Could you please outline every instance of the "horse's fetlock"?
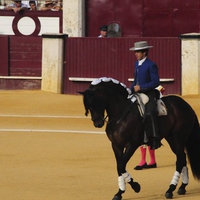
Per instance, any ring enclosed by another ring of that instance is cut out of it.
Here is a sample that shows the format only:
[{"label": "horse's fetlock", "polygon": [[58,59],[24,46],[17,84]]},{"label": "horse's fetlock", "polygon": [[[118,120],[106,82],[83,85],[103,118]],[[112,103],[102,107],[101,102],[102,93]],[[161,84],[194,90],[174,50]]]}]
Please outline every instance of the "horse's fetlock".
[{"label": "horse's fetlock", "polygon": [[185,187],[189,184],[182,183],[182,184],[179,188],[177,193],[180,195],[185,195],[186,191]]},{"label": "horse's fetlock", "polygon": [[137,193],[139,193],[141,189],[141,187],[139,183],[138,182],[134,182],[132,178],[131,177],[131,181],[129,182],[128,182],[131,186],[133,190]]},{"label": "horse's fetlock", "polygon": [[171,183],[167,192],[173,192],[176,188],[177,185],[172,184]]}]

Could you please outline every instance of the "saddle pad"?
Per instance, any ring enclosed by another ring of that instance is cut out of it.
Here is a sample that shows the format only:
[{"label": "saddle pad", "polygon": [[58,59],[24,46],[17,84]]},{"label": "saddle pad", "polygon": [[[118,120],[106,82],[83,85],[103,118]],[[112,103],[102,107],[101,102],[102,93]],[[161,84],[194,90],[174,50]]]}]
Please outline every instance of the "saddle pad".
[{"label": "saddle pad", "polygon": [[149,101],[149,97],[143,93],[135,93],[137,94],[129,95],[129,97],[127,98],[132,99],[130,100],[134,103],[136,100],[138,103],[138,108],[141,116],[143,117],[145,112],[145,104]]},{"label": "saddle pad", "polygon": [[133,103],[137,100],[139,104],[143,103],[144,105],[149,101],[149,97],[143,93],[136,93],[138,94],[133,94],[128,96],[128,99],[132,99],[131,100]]},{"label": "saddle pad", "polygon": [[[129,95],[129,97],[127,98],[132,99],[130,100],[134,103],[137,99],[139,105],[138,106],[140,113],[143,118],[145,110],[145,105],[149,100],[148,96],[142,93],[138,93],[134,95]],[[157,103],[158,116],[163,116],[167,115],[167,109],[163,101],[161,100],[163,99],[159,99],[158,98]]]},{"label": "saddle pad", "polygon": [[163,116],[167,115],[167,109],[163,101],[161,100],[163,99],[158,99],[157,102],[158,117],[159,116]]}]

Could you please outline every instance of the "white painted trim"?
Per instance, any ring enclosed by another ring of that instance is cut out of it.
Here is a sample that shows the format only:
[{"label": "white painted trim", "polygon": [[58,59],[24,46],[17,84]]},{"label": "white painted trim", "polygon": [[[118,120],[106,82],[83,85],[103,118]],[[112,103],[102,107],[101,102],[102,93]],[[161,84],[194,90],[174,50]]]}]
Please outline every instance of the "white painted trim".
[{"label": "white painted trim", "polygon": [[[162,78],[161,77],[160,82],[172,82],[176,79],[172,78]],[[128,81],[132,81],[131,82],[135,80],[132,78],[128,78]]]},{"label": "white painted trim", "polygon": [[70,115],[72,116],[66,115],[68,116],[64,115],[43,115],[27,114],[0,114],[0,117],[5,117],[12,118],[10,117],[17,118],[63,118],[78,119],[76,118],[81,119],[86,119],[90,117],[83,116],[85,115],[81,116],[76,116]]},{"label": "white painted trim", "polygon": [[40,80],[43,78],[41,77],[37,77],[23,76],[0,76],[0,79],[27,79],[36,80]]},{"label": "white painted trim", "polygon": [[[94,80],[95,79],[97,78],[91,78],[77,77],[69,77],[70,82],[71,81],[82,82],[90,82]],[[161,77],[160,82],[172,82],[176,79],[170,78],[162,78]],[[132,78],[127,78],[129,79],[127,80],[132,82],[134,79]]]},{"label": "white painted trim", "polygon": [[105,132],[101,131],[92,131],[82,130],[84,131],[76,130],[70,130],[54,129],[23,129],[25,128],[18,129],[14,129],[2,128],[1,127],[0,132],[33,132],[31,133],[37,132],[52,133],[76,133],[91,134],[106,134]]},{"label": "white painted trim", "polygon": [[89,78],[75,77],[69,77],[69,80],[72,81],[76,81],[85,82],[89,82],[94,80],[97,78]]}]

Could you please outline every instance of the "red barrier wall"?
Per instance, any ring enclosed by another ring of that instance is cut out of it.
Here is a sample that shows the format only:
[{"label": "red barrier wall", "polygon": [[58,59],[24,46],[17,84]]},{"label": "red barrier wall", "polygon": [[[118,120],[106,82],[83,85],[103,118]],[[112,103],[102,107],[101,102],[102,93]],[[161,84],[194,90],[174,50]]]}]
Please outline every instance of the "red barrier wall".
[{"label": "red barrier wall", "polygon": [[[66,41],[66,46],[64,72],[64,93],[69,94],[77,94],[77,91],[83,91],[89,86],[89,82],[84,82],[70,81],[68,77],[95,78],[103,77],[105,76],[114,78],[124,83],[129,87],[131,83],[128,79],[133,77],[134,65],[135,59],[134,52],[129,51],[129,48],[133,46],[135,42],[142,39],[137,37],[135,38],[109,38],[105,39],[93,38],[68,38]],[[0,56],[4,61],[0,65],[0,76],[8,75],[8,78],[1,80],[0,89],[40,89],[41,83],[41,79],[23,80],[19,77],[41,77],[42,41],[42,37],[30,37],[4,36],[0,38],[0,44],[6,44],[4,51],[0,51]],[[166,89],[165,94],[181,94],[181,48],[180,44],[181,42],[179,38],[143,38],[142,40],[147,40],[149,44],[154,46],[149,53],[149,57],[158,64],[159,70],[160,78],[172,78],[175,80],[171,82],[162,82],[162,84]],[[20,78],[17,80],[9,79],[9,76],[15,76]]]},{"label": "red barrier wall", "polygon": [[[134,46],[134,42],[141,40],[142,38],[109,38],[105,39],[93,38],[68,38],[66,48],[65,60],[66,60],[65,68],[64,81],[64,93],[70,94],[74,94],[78,91],[83,91],[89,86],[89,82],[70,81],[68,77],[94,78],[105,77],[103,76],[110,77],[117,79],[125,84],[129,87],[131,83],[127,78],[133,78],[133,76],[135,57],[134,52],[129,51],[130,47]],[[181,42],[179,38],[147,38],[143,37],[142,40],[147,40],[149,44],[154,46],[149,52],[149,58],[156,62],[159,66],[159,70],[160,78],[172,78],[175,80],[172,82],[163,82],[162,84],[166,89],[166,94],[174,93],[179,95],[181,92],[181,48],[180,44]]]}]

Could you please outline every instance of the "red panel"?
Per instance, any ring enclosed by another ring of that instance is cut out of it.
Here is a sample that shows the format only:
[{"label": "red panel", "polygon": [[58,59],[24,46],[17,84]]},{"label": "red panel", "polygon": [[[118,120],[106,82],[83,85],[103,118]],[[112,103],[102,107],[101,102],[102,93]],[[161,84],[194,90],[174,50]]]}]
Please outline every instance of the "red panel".
[{"label": "red panel", "polygon": [[196,9],[182,10],[174,10],[173,16],[173,20],[172,27],[173,33],[172,35],[178,36],[182,34],[194,32],[199,32],[199,24],[196,22],[198,21],[193,19],[199,19],[199,10],[197,7]]},{"label": "red panel", "polygon": [[122,33],[124,37],[137,36],[141,36],[142,24],[142,9],[143,9],[141,0],[133,0],[135,1],[129,0],[115,0],[114,17],[113,21],[118,23],[121,25],[122,29]]},{"label": "red panel", "polygon": [[155,35],[158,37],[163,37],[172,36],[172,13],[166,10],[154,11],[150,10],[146,10],[145,14],[143,32],[143,36],[147,37],[155,37]]},{"label": "red panel", "polygon": [[9,49],[8,44],[9,44],[8,41],[8,36],[0,36],[0,59],[1,57],[0,62],[0,76],[8,76],[9,71],[8,67],[9,69],[8,56],[8,50],[9,52],[8,47]]},{"label": "red panel", "polygon": [[172,21],[172,0],[165,0],[161,1],[155,0],[150,0],[152,1],[145,0],[144,3],[144,14],[143,18],[144,22],[143,32],[143,36],[149,37],[154,36],[155,38],[155,34],[158,37],[164,37],[171,36],[172,34],[172,27],[171,29]]},{"label": "red panel", "polygon": [[[161,0],[163,1],[159,0],[150,0],[152,1],[147,0],[143,0],[145,9],[151,9],[152,11],[159,10],[171,10],[172,8],[173,1],[179,1],[179,0]],[[182,0],[180,0],[180,2],[182,2]]]},{"label": "red panel", "polygon": [[41,76],[41,69],[42,49],[42,38],[40,37],[29,37],[23,36],[19,37],[15,36],[10,36],[10,75],[13,76]]},{"label": "red panel", "polygon": [[97,0],[93,1],[89,0],[87,1],[86,2],[86,24],[86,35],[92,37],[97,37],[99,34],[99,27],[110,22],[114,20],[114,0]]},{"label": "red panel", "polygon": [[24,90],[40,90],[41,88],[41,80],[27,80],[17,79],[19,80],[13,79],[0,79],[0,89],[3,90],[21,90],[19,89]]},{"label": "red panel", "polygon": [[173,7],[176,9],[186,10],[195,9],[199,9],[199,1],[197,0],[173,0]]},{"label": "red panel", "polygon": [[41,75],[41,68],[37,68],[33,67],[28,64],[24,65],[23,68],[20,68],[21,65],[22,67],[21,62],[17,62],[17,67],[15,68],[10,68],[10,76],[27,76],[40,77]]}]

